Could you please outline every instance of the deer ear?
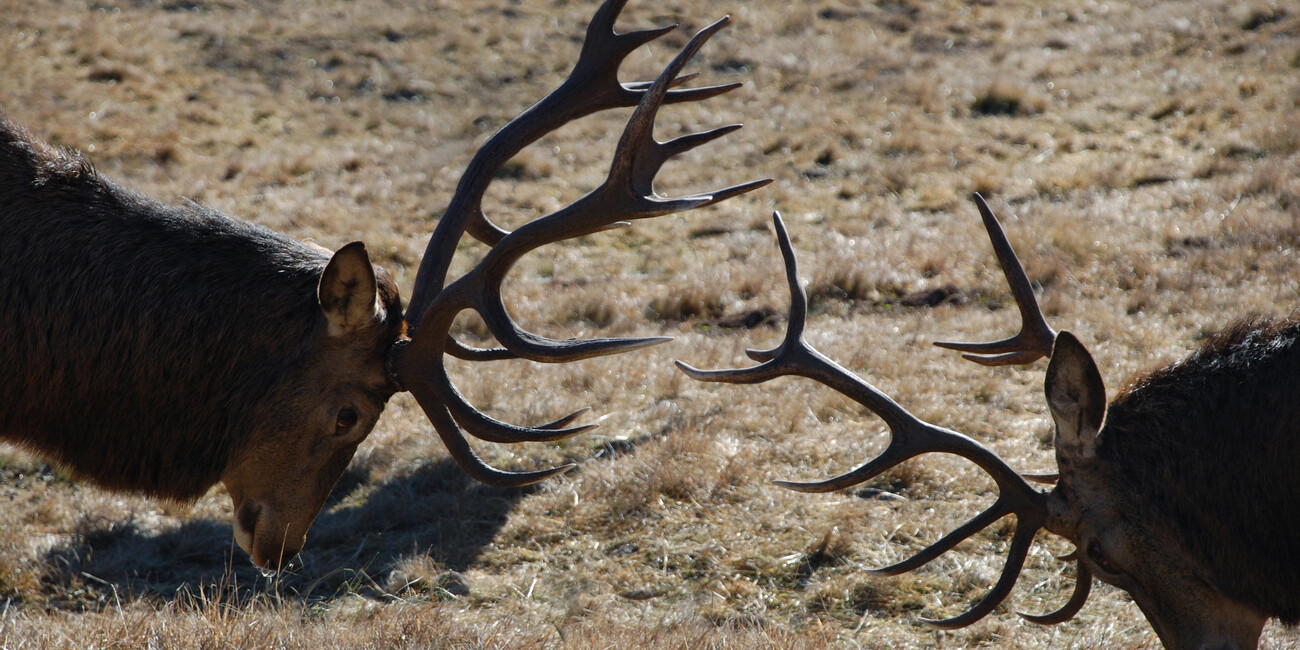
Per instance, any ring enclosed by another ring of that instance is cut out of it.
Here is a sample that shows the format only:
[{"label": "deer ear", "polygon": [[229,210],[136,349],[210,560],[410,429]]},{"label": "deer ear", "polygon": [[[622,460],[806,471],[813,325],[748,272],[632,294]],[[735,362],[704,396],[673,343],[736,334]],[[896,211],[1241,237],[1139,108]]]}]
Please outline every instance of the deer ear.
[{"label": "deer ear", "polygon": [[329,335],[334,336],[354,332],[384,318],[383,310],[377,299],[377,286],[375,273],[364,244],[360,242],[352,242],[339,249],[332,257],[321,276],[318,288],[318,298],[322,309],[329,323]]},{"label": "deer ear", "polygon": [[1055,444],[1059,461],[1063,459],[1089,460],[1095,457],[1098,434],[1103,426],[1106,410],[1105,388],[1099,371],[1091,355],[1075,336],[1063,330],[1058,334],[1046,375],[1045,392],[1052,416],[1056,424]]}]

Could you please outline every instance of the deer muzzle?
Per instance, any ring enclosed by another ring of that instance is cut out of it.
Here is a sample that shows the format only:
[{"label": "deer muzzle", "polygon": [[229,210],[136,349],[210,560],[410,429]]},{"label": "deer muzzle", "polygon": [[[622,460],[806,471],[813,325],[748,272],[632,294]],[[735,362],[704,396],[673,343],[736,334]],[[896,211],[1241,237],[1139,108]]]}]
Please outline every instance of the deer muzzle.
[{"label": "deer muzzle", "polygon": [[305,542],[305,532],[301,534],[293,534],[292,526],[276,523],[269,510],[260,503],[252,500],[243,500],[237,505],[233,524],[235,540],[239,547],[249,554],[254,564],[265,571],[278,571],[300,551]]}]

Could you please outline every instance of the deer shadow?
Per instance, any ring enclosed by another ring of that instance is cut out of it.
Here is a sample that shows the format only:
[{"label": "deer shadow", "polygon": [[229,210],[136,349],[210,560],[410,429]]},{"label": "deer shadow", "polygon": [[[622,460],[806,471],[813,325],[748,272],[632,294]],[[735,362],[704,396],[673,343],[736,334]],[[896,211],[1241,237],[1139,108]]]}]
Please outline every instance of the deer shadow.
[{"label": "deer shadow", "polygon": [[234,543],[230,521],[193,520],[161,533],[146,532],[136,520],[91,522],[68,544],[47,552],[45,583],[51,606],[81,611],[133,600],[202,604],[248,602],[264,596],[306,602],[329,600],[352,594],[388,599],[387,581],[395,565],[405,558],[425,554],[446,571],[464,571],[496,536],[516,503],[530,490],[497,488],[474,483],[449,459],[415,473],[371,488],[366,469],[348,468],[308,535],[307,546],[289,570],[265,578]]}]

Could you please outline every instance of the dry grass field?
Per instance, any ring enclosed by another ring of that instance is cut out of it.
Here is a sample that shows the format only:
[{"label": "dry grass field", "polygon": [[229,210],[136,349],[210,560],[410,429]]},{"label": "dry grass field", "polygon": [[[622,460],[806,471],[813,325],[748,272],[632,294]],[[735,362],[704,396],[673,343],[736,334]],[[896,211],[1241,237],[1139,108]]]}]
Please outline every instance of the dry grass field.
[{"label": "dry grass field", "polygon": [[[553,338],[669,334],[674,343],[612,358],[551,367],[515,361],[452,365],[460,389],[498,419],[536,424],[586,405],[601,428],[558,444],[475,445],[487,461],[517,470],[576,460],[579,469],[528,490],[478,486],[456,469],[410,395],[397,395],[318,518],[295,570],[264,579],[232,543],[229,500],[219,487],[195,503],[175,504],[100,491],[10,446],[0,451],[0,648],[934,648],[1157,648],[1159,640],[1124,593],[1100,585],[1078,618],[1051,628],[1020,621],[1014,611],[1049,612],[1068,598],[1073,573],[1055,559],[1069,544],[1043,535],[1010,601],[986,620],[959,632],[935,632],[917,620],[963,612],[995,582],[1013,526],[1004,521],[915,573],[884,579],[863,572],[905,557],[994,501],[993,484],[967,461],[929,455],[861,488],[819,496],[784,491],[771,480],[827,478],[866,461],[885,444],[882,423],[828,388],[791,378],[753,388],[693,383],[672,366],[675,358],[703,367],[745,366],[744,348],[770,346],[782,336],[787,296],[769,215],[785,214],[812,300],[808,340],[928,420],[972,435],[1026,471],[1052,469],[1051,426],[1041,391],[1044,366],[987,370],[929,343],[1009,335],[1018,322],[968,193],[983,192],[1003,221],[1055,326],[1076,331],[1095,354],[1112,393],[1137,373],[1180,359],[1209,333],[1249,313],[1286,313],[1300,306],[1300,11],[1284,0],[1036,2],[1032,0],[632,0],[619,24],[627,28],[680,23],[683,28],[631,57],[624,79],[649,78],[695,30],[727,13],[735,20],[691,65],[705,83],[744,81],[744,88],[696,106],[665,108],[657,127],[662,137],[743,121],[747,128],[669,164],[658,187],[674,195],[770,176],[774,184],[738,200],[547,248],[524,259],[506,285],[515,316]],[[595,0],[255,0],[7,0],[0,18],[0,109],[49,141],[86,151],[105,176],[168,202],[186,197],[331,249],[360,238],[407,293],[424,246],[472,151],[495,129],[550,90],[571,67]],[[490,218],[513,227],[572,201],[601,181],[626,111],[570,124],[519,155],[488,193]],[[1269,624],[1265,647],[1300,647],[1300,633]],[[457,336],[484,346],[482,326],[465,319]],[[485,248],[466,240],[457,268],[466,269]]]}]

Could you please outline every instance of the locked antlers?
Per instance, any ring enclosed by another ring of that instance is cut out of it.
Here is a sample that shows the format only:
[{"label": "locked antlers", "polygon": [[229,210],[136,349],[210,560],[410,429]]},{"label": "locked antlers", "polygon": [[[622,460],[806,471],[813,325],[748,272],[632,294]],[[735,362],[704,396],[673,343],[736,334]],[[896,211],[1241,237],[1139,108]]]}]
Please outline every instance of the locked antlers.
[{"label": "locked antlers", "polygon": [[[694,77],[678,75],[709,38],[728,24],[725,18],[701,30],[653,82],[624,84],[617,80],[618,66],[633,50],[671,31],[673,27],[619,34],[613,25],[627,0],[607,0],[594,15],[577,63],[564,84],[502,128],[473,157],[425,252],[405,317],[412,336],[390,351],[390,366],[397,382],[416,397],[456,462],[472,477],[488,484],[512,486],[528,484],[570,469],[572,465],[531,472],[508,472],[489,467],[474,454],[461,431],[491,442],[552,441],[588,430],[595,425],[569,427],[586,409],[547,424],[527,428],[497,421],[469,404],[452,383],[444,364],[444,353],[471,360],[521,358],[553,364],[633,350],[669,340],[665,338],[602,339],[575,341],[551,340],[520,329],[507,313],[500,291],[503,278],[521,255],[547,244],[622,226],[627,222],[702,207],[757,189],[771,181],[756,181],[707,193],[668,199],[653,190],[654,177],[668,159],[736,130],[739,124],[659,143],[652,136],[654,120],[662,104],[708,99],[740,86],[732,84],[691,89],[672,89]],[[570,205],[509,232],[491,223],[483,214],[482,199],[497,170],[524,147],[565,124],[603,109],[636,106],[617,147],[607,179],[596,189]],[[462,346],[449,335],[455,317],[466,308],[479,313],[502,348],[482,350]],[[492,247],[477,266],[447,286],[446,275],[457,246],[465,231]]]},{"label": "locked antlers", "polygon": [[[781,345],[770,351],[747,350],[747,355],[762,364],[746,369],[705,371],[677,361],[679,367],[692,378],[702,381],[754,384],[789,375],[806,377],[830,387],[868,408],[884,420],[892,435],[888,446],[878,457],[841,476],[815,482],[778,481],[777,485],[804,492],[830,492],[866,482],[906,461],[926,453],[943,452],[966,458],[988,473],[998,486],[999,496],[992,506],[912,557],[891,566],[872,571],[880,575],[896,575],[919,568],[1008,514],[1016,517],[1015,531],[1000,578],[987,595],[964,614],[944,620],[923,619],[929,624],[946,629],[968,626],[987,615],[1008,596],[1020,573],[1036,533],[1051,521],[1048,495],[1037,490],[993,452],[967,436],[921,420],[867,382],[818,352],[802,338],[807,312],[807,299],[799,282],[795,255],[779,213],[773,217],[778,241],[784,259],[791,300],[787,332]],[[993,343],[937,343],[942,347],[965,351],[965,358],[987,365],[1027,363],[1051,354],[1056,335],[1043,319],[1025,274],[996,219],[981,197],[974,195],[984,222],[1021,313],[1023,328],[1016,336]],[[1092,578],[1080,564],[1074,596],[1058,611],[1042,616],[1021,615],[1038,623],[1056,623],[1072,617],[1086,601]]]}]

